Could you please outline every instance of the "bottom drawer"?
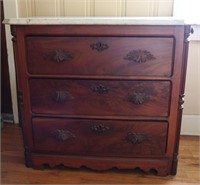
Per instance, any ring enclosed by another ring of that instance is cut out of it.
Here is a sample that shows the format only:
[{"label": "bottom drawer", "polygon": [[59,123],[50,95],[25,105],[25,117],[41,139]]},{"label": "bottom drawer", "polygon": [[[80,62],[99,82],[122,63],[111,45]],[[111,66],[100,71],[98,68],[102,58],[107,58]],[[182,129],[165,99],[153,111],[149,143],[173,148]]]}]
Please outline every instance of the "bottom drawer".
[{"label": "bottom drawer", "polygon": [[167,136],[167,132],[168,122],[159,122],[137,121],[123,121],[101,120],[61,119],[53,119],[37,118],[33,118],[32,122],[33,126],[34,144],[35,152],[39,152],[75,155],[98,156],[128,157],[136,156],[138,157],[149,156],[156,156],[165,154]]}]

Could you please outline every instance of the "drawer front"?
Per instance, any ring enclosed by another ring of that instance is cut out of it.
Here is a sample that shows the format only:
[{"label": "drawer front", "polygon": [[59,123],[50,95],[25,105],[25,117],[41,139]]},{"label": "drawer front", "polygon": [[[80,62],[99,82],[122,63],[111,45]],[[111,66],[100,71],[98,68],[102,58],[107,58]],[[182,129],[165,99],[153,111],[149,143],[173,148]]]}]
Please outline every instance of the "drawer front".
[{"label": "drawer front", "polygon": [[30,79],[30,92],[32,111],[35,113],[40,113],[60,115],[85,115],[108,116],[168,116],[170,97],[170,93],[171,85],[169,81],[129,81],[123,80],[119,81],[113,80],[70,80]]},{"label": "drawer front", "polygon": [[140,157],[147,156],[156,156],[165,154],[166,147],[167,129],[167,122],[140,122],[122,121],[94,120],[66,119],[57,119],[33,118],[33,124],[34,144],[36,152],[44,152],[53,153],[74,155],[99,156],[129,157],[136,156]]},{"label": "drawer front", "polygon": [[27,37],[26,41],[28,69],[29,73],[34,74],[57,74],[80,75],[112,75],[119,76],[117,75],[128,76],[132,75],[137,76],[172,76],[173,60],[173,54],[174,40],[173,38],[139,37]]}]

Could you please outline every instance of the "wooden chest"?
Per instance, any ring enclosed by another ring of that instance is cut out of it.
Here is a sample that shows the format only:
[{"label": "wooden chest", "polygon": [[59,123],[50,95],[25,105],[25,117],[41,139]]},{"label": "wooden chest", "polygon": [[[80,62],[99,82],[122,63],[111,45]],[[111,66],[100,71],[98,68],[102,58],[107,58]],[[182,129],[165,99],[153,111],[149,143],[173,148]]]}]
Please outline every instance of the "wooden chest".
[{"label": "wooden chest", "polygon": [[105,170],[115,167],[121,169],[133,169],[138,167],[145,171],[153,169],[160,175],[176,175],[180,127],[184,98],[184,88],[186,68],[187,50],[188,43],[187,38],[190,32],[190,26],[180,25],[12,25],[12,30],[17,74],[18,94],[18,100],[20,112],[20,121],[23,129],[26,166],[36,168],[42,168],[43,164],[53,166],[61,164],[72,167],[79,167],[84,166],[97,170]]}]

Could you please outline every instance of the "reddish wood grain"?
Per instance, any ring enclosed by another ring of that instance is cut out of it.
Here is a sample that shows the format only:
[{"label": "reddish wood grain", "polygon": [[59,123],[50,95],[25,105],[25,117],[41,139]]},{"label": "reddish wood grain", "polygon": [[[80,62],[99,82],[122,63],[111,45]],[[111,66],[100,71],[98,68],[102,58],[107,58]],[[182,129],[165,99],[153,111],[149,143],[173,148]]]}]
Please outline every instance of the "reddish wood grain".
[{"label": "reddish wood grain", "polygon": [[[15,59],[17,74],[19,105],[21,112],[20,117],[23,132],[26,164],[28,167],[41,168],[44,163],[53,166],[61,164],[68,166],[77,167],[86,166],[96,170],[103,170],[115,167],[132,169],[138,167],[146,171],[156,169],[159,175],[176,175],[179,139],[182,111],[187,58],[187,38],[190,32],[190,26],[152,26],[110,26],[74,25],[34,26],[17,25],[12,27],[12,31],[15,54]],[[98,132],[105,130],[105,135],[91,132],[91,127]],[[130,143],[125,143],[120,139],[125,137]],[[103,47],[103,51],[97,51],[99,47]],[[65,144],[71,141],[67,149]],[[112,135],[107,134],[113,129]],[[141,53],[135,57],[136,53]],[[147,142],[147,137],[151,142]],[[131,59],[135,58],[136,62]]]}]

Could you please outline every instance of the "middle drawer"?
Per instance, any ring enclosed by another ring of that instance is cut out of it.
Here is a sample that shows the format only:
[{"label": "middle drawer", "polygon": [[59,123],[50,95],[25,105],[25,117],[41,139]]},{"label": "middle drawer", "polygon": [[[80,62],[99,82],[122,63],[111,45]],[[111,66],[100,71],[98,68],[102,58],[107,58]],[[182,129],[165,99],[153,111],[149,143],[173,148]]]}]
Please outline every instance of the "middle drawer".
[{"label": "middle drawer", "polygon": [[66,115],[77,115],[112,116],[116,115],[121,116],[168,116],[169,112],[169,108],[171,85],[170,81],[140,81],[118,80],[73,80],[69,79],[65,80],[49,79],[30,79],[30,92],[32,112],[43,114]]}]

